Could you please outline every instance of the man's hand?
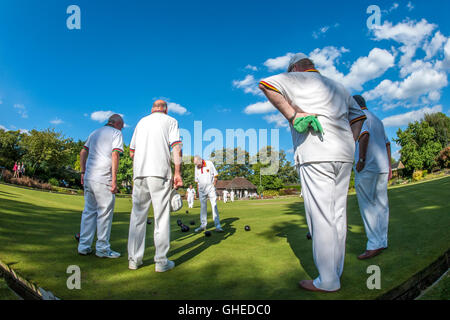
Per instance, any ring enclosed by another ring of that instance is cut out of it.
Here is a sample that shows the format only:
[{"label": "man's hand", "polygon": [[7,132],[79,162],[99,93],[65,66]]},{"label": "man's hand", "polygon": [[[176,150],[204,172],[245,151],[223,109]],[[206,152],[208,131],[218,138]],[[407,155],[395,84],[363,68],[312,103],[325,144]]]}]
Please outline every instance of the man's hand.
[{"label": "man's hand", "polygon": [[317,117],[317,114],[301,112],[302,113],[297,113],[295,117],[291,123],[294,126],[296,120],[300,118],[303,118],[308,116],[312,116]]},{"label": "man's hand", "polygon": [[81,173],[81,185],[84,185],[84,173]]},{"label": "man's hand", "polygon": [[117,183],[116,181],[113,181],[111,185],[110,191],[112,192],[110,193],[116,194],[118,192]]},{"label": "man's hand", "polygon": [[365,165],[365,160],[364,162],[358,161],[356,165],[356,169],[358,173],[362,171],[364,169]]},{"label": "man's hand", "polygon": [[174,189],[178,189],[178,188],[183,186],[183,183],[182,178],[180,174],[175,174],[174,177],[173,182],[174,180],[173,185]]}]

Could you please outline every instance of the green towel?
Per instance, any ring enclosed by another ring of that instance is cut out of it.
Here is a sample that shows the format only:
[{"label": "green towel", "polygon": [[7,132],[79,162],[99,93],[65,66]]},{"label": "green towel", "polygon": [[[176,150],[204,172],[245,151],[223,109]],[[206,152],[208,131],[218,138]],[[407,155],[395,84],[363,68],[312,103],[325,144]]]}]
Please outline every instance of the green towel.
[{"label": "green towel", "polygon": [[320,132],[320,134],[323,134],[323,129],[319,121],[316,116],[308,116],[296,119],[294,123],[294,127],[299,133],[303,133],[307,132],[310,128],[315,132]]}]

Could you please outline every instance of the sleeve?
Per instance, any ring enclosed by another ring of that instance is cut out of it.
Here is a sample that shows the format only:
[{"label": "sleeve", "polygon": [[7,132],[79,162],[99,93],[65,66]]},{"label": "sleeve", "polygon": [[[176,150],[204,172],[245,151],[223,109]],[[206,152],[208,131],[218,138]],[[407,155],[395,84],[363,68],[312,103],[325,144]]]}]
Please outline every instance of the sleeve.
[{"label": "sleeve", "polygon": [[84,149],[89,152],[90,147],[91,143],[91,136],[90,134],[87,140],[83,146],[83,150]]},{"label": "sleeve", "polygon": [[177,123],[176,119],[170,127],[169,132],[169,140],[170,148],[172,149],[175,145],[183,143],[182,142],[180,138],[180,134],[179,132],[178,121]]},{"label": "sleeve", "polygon": [[384,131],[385,140],[385,144],[387,145],[390,144],[390,141],[386,134],[386,131]]},{"label": "sleeve", "polygon": [[114,134],[112,145],[112,152],[119,152],[121,155],[123,152],[123,137],[122,132],[119,131]]},{"label": "sleeve", "polygon": [[279,74],[264,79],[259,82],[259,84],[270,90],[277,92],[286,97],[286,92],[283,84],[284,74]]},{"label": "sleeve", "polygon": [[369,121],[365,120],[361,129],[361,132],[358,138],[358,142],[362,136],[366,135],[366,134],[370,136],[370,126]]},{"label": "sleeve", "polygon": [[213,176],[215,177],[218,176],[218,173],[213,163],[211,162]]},{"label": "sleeve", "polygon": [[350,125],[352,125],[357,122],[359,121],[367,118],[363,111],[359,106],[355,99],[350,95],[349,94],[348,103],[348,107],[349,111],[348,114],[348,118]]},{"label": "sleeve", "polygon": [[135,151],[136,145],[136,138],[137,128],[138,128],[136,125],[136,127],[133,134],[130,144],[130,151]]}]

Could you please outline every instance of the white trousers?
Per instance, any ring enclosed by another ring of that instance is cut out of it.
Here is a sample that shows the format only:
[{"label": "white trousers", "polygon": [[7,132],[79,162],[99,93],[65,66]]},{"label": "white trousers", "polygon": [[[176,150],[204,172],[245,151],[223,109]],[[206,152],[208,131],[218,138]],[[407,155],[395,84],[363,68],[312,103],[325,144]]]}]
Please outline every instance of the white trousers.
[{"label": "white trousers", "polygon": [[199,196],[201,204],[200,221],[202,227],[207,227],[207,200],[209,199],[212,209],[212,213],[214,222],[216,228],[221,228],[219,215],[217,207],[217,197],[215,188],[213,184],[208,185],[199,185]]},{"label": "white trousers", "polygon": [[227,195],[224,195],[223,198],[224,203],[227,203]]},{"label": "white trousers", "polygon": [[299,166],[299,174],[301,181],[306,217],[310,233],[312,236],[313,256],[319,275],[314,281],[315,286],[323,290],[332,291],[340,289],[340,280],[343,270],[345,254],[345,247],[347,228],[347,218],[346,213],[348,189],[352,167],[352,163],[334,162],[323,162],[306,164]]},{"label": "white trousers", "polygon": [[189,208],[193,208],[194,202],[194,196],[188,196],[187,198],[188,206]]},{"label": "white trousers", "polygon": [[375,250],[381,248],[386,248],[388,245],[388,238],[389,210],[387,189],[388,181],[388,173],[375,173],[362,171],[361,173],[355,172],[355,185],[360,211],[364,224],[366,233],[368,240],[366,250]]},{"label": "white trousers", "polygon": [[115,195],[110,190],[110,186],[100,183],[88,180],[84,180],[84,195],[85,203],[84,210],[82,214],[80,236],[78,248],[78,252],[85,252],[91,248],[96,230],[97,232],[96,251],[107,253],[110,249],[110,242],[109,244],[115,201]]},{"label": "white trousers", "polygon": [[153,204],[154,214],[154,235],[155,255],[154,259],[155,263],[163,264],[167,263],[167,256],[170,246],[170,209],[169,204],[171,188],[171,180],[158,177],[135,178],[132,196],[133,205],[130,220],[128,244],[128,259],[137,264],[142,263],[144,254],[148,212],[151,204]]}]

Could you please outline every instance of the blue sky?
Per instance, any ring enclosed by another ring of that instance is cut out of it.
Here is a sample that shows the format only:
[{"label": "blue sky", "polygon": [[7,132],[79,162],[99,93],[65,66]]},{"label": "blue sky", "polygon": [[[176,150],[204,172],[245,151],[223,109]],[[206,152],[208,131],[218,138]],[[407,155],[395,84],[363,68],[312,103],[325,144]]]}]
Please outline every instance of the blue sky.
[{"label": "blue sky", "polygon": [[[299,51],[310,55],[322,73],[343,83],[354,94],[364,94],[368,101],[368,106],[385,124],[388,135],[392,140],[398,128],[404,128],[409,121],[420,119],[424,112],[439,111],[449,114],[450,91],[447,84],[450,67],[450,23],[446,16],[450,9],[449,1],[295,1],[195,1],[100,1],[96,0],[46,1],[3,0],[0,5],[0,127],[10,130],[18,129],[27,130],[54,127],[69,137],[85,140],[92,130],[102,125],[109,112],[123,113],[127,127],[123,130],[125,143],[129,144],[134,127],[140,118],[148,114],[154,99],[165,98],[170,102],[171,114],[179,120],[180,127],[193,132],[194,121],[203,121],[203,130],[216,127],[224,133],[226,129],[280,129],[280,148],[293,152],[287,124],[258,91],[256,85],[261,78],[284,71],[290,55]],[[73,3],[81,8],[81,30],[68,30],[66,9]],[[368,6],[376,4],[381,8],[381,26],[370,31],[366,24]]]}]

